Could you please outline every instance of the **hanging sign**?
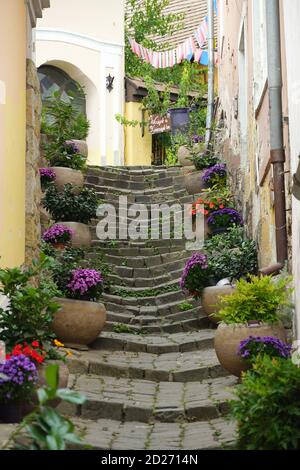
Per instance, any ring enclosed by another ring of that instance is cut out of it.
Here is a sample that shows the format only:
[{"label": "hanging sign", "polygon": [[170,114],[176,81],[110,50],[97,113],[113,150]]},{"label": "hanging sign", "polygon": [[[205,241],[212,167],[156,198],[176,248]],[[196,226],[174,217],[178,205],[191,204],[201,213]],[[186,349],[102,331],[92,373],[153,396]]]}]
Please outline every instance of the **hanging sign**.
[{"label": "hanging sign", "polygon": [[171,128],[170,117],[166,115],[162,116],[158,114],[154,114],[149,117],[149,132],[152,134],[157,134],[167,132],[171,130]]}]

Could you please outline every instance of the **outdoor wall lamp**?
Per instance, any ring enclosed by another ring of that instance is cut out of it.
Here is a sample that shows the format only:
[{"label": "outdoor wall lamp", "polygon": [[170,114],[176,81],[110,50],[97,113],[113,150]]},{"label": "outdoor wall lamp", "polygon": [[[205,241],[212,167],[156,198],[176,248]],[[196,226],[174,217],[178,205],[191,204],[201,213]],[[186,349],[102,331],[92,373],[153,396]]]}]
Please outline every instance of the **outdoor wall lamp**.
[{"label": "outdoor wall lamp", "polygon": [[[292,192],[295,198],[299,200],[300,200],[300,161],[299,161],[296,173],[293,176],[293,185]],[[299,157],[300,159],[300,156]]]},{"label": "outdoor wall lamp", "polygon": [[106,78],[106,87],[109,92],[111,92],[113,89],[113,84],[115,77],[113,77],[109,74]]}]

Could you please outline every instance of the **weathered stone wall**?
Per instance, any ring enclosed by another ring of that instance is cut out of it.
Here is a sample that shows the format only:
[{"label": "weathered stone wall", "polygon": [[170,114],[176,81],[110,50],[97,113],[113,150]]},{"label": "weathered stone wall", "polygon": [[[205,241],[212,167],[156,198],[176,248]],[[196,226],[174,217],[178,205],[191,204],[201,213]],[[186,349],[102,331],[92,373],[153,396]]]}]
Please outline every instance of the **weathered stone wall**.
[{"label": "weathered stone wall", "polygon": [[40,125],[42,105],[40,93],[40,86],[35,65],[32,60],[27,59],[27,63],[26,106],[27,113],[26,132],[26,229],[25,252],[25,260],[26,264],[30,264],[32,260],[38,256],[41,233],[40,220],[40,212],[41,190],[39,172],[40,146]]}]

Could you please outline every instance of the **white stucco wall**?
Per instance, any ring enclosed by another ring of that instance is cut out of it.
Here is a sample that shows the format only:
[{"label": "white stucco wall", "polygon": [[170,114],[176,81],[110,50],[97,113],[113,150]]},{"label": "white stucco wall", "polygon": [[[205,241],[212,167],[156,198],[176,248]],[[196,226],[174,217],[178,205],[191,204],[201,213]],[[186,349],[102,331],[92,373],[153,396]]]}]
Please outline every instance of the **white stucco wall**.
[{"label": "white stucco wall", "polygon": [[[36,48],[36,61],[37,67],[44,64],[52,64],[62,69],[84,86],[87,97],[87,114],[91,124],[88,140],[89,152],[89,163],[96,165],[117,164],[123,164],[123,133],[115,118],[116,113],[123,114],[124,100],[124,0],[110,0],[109,4],[106,0],[51,0],[51,7],[39,21],[35,32]],[[106,88],[106,78],[109,74],[115,77],[113,90],[109,92]]]},{"label": "white stucco wall", "polygon": [[[298,165],[300,152],[300,134],[299,130],[300,116],[300,63],[295,54],[297,50],[297,46],[300,42],[300,30],[299,26],[300,10],[300,4],[299,0],[290,0],[287,2],[283,2],[284,12],[286,52],[288,95],[289,117],[291,169],[292,174],[295,173]],[[297,336],[300,341],[300,202],[294,196],[292,199],[292,227],[293,271],[295,291],[295,298],[297,325]]]}]

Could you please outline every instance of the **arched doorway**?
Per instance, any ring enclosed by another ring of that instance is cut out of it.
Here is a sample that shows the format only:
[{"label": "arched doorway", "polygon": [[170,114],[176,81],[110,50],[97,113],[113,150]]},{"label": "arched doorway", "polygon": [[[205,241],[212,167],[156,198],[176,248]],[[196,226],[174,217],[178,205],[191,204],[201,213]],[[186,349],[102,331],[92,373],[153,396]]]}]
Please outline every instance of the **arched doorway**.
[{"label": "arched doorway", "polygon": [[82,88],[79,83],[72,79],[66,72],[59,68],[55,66],[51,65],[43,65],[38,68],[38,74],[40,82],[41,90],[42,101],[43,101],[50,96],[55,92],[59,91],[61,99],[65,101],[69,101],[69,93],[74,97],[73,105],[81,112],[86,116],[86,101],[84,92]]}]

